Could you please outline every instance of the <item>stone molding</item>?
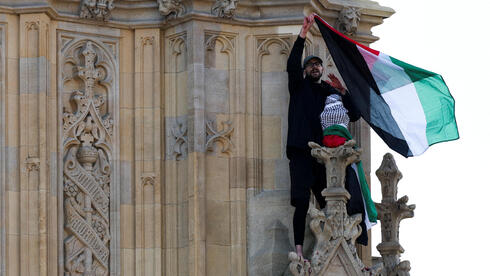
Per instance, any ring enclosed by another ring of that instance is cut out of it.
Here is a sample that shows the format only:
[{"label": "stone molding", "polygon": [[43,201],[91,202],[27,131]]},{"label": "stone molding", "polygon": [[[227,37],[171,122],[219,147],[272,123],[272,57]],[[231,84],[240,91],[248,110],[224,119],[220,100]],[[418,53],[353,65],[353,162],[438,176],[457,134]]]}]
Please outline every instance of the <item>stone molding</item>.
[{"label": "stone molding", "polygon": [[5,211],[6,201],[6,161],[7,163],[5,150],[6,148],[6,115],[6,106],[5,75],[6,77],[5,68],[5,24],[1,23],[0,26],[0,245],[0,275],[6,275],[5,260],[6,262],[6,231],[5,227],[6,223]]},{"label": "stone molding", "polygon": [[[340,11],[344,6],[343,1],[335,0],[312,0],[290,1],[283,0],[271,1],[263,1],[241,0],[239,6],[236,0],[193,0],[193,4],[184,6],[183,1],[179,0],[86,0],[82,3],[70,0],[56,0],[39,4],[33,4],[26,2],[12,4],[8,2],[0,5],[0,13],[46,13],[54,20],[64,20],[89,24],[103,24],[107,26],[122,28],[134,28],[143,27],[147,28],[168,27],[191,20],[199,20],[211,22],[217,22],[223,19],[232,19],[234,25],[253,26],[292,25],[301,25],[305,13],[316,12],[328,21],[333,24],[339,15],[330,11]],[[374,42],[377,38],[371,35],[369,29],[382,23],[384,18],[390,17],[394,13],[392,9],[381,6],[373,1],[356,1],[356,8],[362,8],[361,23],[362,31],[359,35]],[[86,16],[97,20],[88,20],[82,17]]]}]

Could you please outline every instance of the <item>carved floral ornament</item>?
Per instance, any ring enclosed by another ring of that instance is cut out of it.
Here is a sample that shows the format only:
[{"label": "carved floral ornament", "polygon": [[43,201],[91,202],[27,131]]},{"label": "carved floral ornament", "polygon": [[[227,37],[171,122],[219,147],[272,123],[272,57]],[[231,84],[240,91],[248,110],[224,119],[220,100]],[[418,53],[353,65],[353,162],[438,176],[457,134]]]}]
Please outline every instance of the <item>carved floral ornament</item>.
[{"label": "carved floral ornament", "polygon": [[[113,122],[111,113],[101,110],[108,110],[105,96],[97,94],[95,88],[106,75],[106,69],[96,63],[99,58],[95,45],[91,41],[87,41],[83,45],[76,47],[64,57],[66,62],[76,68],[76,74],[64,77],[63,81],[77,80],[83,83],[83,89],[73,91],[70,100],[72,107],[69,111],[65,108],[63,116],[63,144],[64,148],[63,185],[64,219],[64,234],[63,238],[64,252],[64,269],[65,275],[109,275],[110,243],[111,237],[109,215],[111,175],[112,137]],[[82,63],[84,66],[75,66]]]},{"label": "carved floral ornament", "polygon": [[234,17],[237,6],[238,0],[216,0],[216,1],[212,7],[211,12],[215,15],[219,17],[227,18],[231,18]]},{"label": "carved floral ornament", "polygon": [[111,12],[114,8],[113,0],[82,0],[80,8],[80,18],[85,18],[101,20],[106,21],[110,18]]}]

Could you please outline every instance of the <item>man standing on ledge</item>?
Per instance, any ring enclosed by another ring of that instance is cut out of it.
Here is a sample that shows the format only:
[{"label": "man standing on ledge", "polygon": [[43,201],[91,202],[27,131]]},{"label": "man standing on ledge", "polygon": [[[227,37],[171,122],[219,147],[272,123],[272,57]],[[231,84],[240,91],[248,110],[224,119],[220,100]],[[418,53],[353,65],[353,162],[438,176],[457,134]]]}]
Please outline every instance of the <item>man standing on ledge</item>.
[{"label": "man standing on ledge", "polygon": [[[306,36],[314,21],[314,15],[304,18],[303,26],[298,37],[295,42],[287,62],[288,84],[290,99],[288,117],[287,156],[290,161],[291,195],[291,205],[295,207],[293,219],[293,227],[296,252],[298,256],[303,257],[303,246],[306,217],[308,211],[311,189],[321,208],[325,208],[326,202],[320,192],[326,187],[326,178],[324,165],[318,163],[311,155],[307,142],[312,141],[321,145],[323,136],[320,115],[325,105],[326,97],[332,94],[337,94],[341,95],[346,109],[351,110],[350,101],[348,97],[338,93],[344,90],[339,80],[333,75],[329,75],[331,82],[325,82],[321,81],[324,68],[321,59],[316,56],[307,56],[301,65],[301,60]],[[358,120],[359,114],[354,119],[349,111],[351,121]]]}]

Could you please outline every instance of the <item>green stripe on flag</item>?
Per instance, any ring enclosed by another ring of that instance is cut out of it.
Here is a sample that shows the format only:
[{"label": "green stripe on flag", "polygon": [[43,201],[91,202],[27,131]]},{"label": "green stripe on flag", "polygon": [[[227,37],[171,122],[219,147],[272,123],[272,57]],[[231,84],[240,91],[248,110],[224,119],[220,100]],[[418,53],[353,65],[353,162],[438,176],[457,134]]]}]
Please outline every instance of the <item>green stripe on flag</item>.
[{"label": "green stripe on flag", "polygon": [[437,74],[414,66],[394,58],[390,57],[393,63],[403,68],[414,84],[420,101],[426,117],[427,126],[426,133],[428,144],[432,145],[439,142],[454,140],[459,138],[455,117],[455,107],[454,100],[451,95],[447,86],[441,76]]}]

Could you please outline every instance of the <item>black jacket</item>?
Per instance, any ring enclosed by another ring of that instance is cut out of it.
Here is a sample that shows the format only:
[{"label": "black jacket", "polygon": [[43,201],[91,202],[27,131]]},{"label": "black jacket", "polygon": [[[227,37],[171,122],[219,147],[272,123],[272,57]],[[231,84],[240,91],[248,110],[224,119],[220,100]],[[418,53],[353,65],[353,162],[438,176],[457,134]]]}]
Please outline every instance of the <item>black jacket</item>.
[{"label": "black jacket", "polygon": [[[321,88],[316,84],[311,83],[311,81],[303,77],[303,70],[301,62],[305,39],[299,36],[295,42],[287,62],[288,82],[290,97],[288,115],[288,125],[287,148],[293,147],[303,149],[309,149],[307,142],[312,141],[321,144],[322,136],[322,129],[320,121],[320,115],[324,108],[326,97],[331,94],[341,94],[336,90],[325,82],[321,82]],[[344,105],[352,122],[360,118],[358,111],[356,112],[351,103],[349,93],[346,93],[342,98]],[[317,89],[311,89],[314,85]]]}]

